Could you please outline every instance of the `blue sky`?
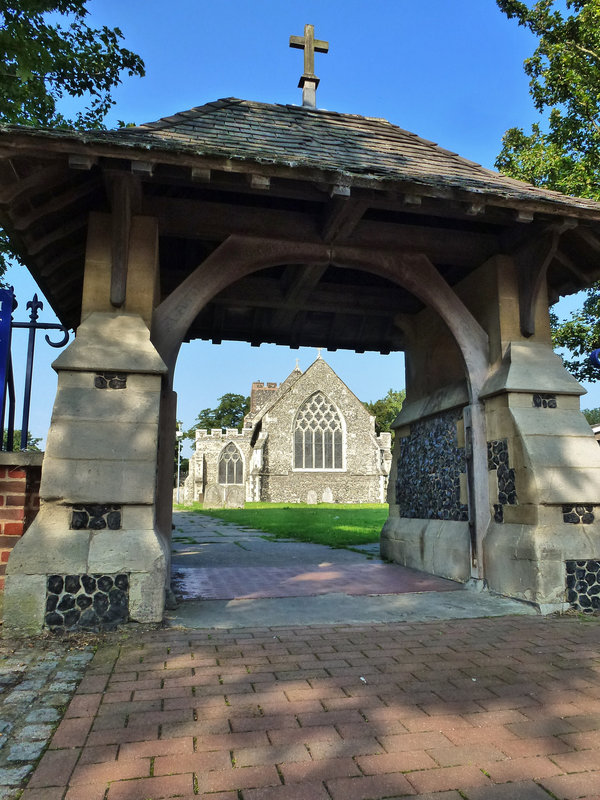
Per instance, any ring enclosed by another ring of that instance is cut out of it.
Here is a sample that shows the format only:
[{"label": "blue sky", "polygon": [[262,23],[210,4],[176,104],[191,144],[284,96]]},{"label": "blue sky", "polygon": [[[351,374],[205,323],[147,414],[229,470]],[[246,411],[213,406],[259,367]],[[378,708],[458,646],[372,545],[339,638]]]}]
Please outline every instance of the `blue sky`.
[{"label": "blue sky", "polygon": [[[226,96],[266,102],[301,104],[301,91],[296,87],[302,70],[302,52],[288,47],[290,34],[302,35],[305,22],[314,24],[316,37],[329,41],[329,54],[316,56],[316,74],[322,79],[317,94],[317,106],[331,110],[381,117],[491,168],[506,128],[516,125],[527,127],[536,119],[521,63],[535,47],[535,39],[501,14],[494,0],[371,0],[303,0],[302,4],[285,0],[129,0],[89,0],[91,24],[119,26],[124,33],[126,46],[142,55],[146,63],[146,78],[125,80],[115,93],[117,104],[107,123],[114,126],[119,119],[140,124]],[[252,380],[282,381],[297,363],[304,369],[316,358],[315,350],[226,343],[218,346],[196,341],[182,348],[176,374],[180,418],[188,428],[201,408],[213,407],[224,392],[248,393]],[[322,354],[354,392],[363,400],[373,400],[405,385],[402,355],[381,356],[340,351]],[[30,428],[35,435],[46,437],[56,382],[49,363],[57,354],[39,337]],[[25,304],[36,288],[22,268],[13,268],[8,276],[21,303],[14,319],[25,320]],[[594,385],[583,401],[583,407],[600,407],[600,387]],[[40,318],[50,322],[53,318],[47,305]],[[14,338],[25,339],[19,331]]]}]

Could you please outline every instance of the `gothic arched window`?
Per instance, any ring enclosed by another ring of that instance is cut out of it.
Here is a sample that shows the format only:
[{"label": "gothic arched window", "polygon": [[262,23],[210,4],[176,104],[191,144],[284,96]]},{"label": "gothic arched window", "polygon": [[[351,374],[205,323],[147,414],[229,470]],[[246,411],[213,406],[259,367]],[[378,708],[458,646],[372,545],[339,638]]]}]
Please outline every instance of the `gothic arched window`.
[{"label": "gothic arched window", "polygon": [[309,397],[300,408],[297,414],[294,427],[294,469],[343,469],[343,431],[341,417],[332,402],[319,391]]},{"label": "gothic arched window", "polygon": [[239,450],[232,441],[222,449],[219,459],[218,472],[218,480],[220,484],[243,484],[243,462],[241,454]]}]

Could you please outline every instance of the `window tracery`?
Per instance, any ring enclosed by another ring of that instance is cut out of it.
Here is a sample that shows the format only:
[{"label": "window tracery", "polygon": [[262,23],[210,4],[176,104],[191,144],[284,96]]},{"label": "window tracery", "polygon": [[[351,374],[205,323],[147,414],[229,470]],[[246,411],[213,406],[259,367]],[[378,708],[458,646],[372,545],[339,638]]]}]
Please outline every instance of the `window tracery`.
[{"label": "window tracery", "polygon": [[297,414],[294,427],[294,468],[312,470],[343,470],[343,429],[341,417],[333,404],[322,392],[318,391],[309,397],[300,408]]},{"label": "window tracery", "polygon": [[218,472],[218,479],[220,484],[243,484],[243,462],[241,453],[234,443],[231,442],[222,449],[219,459]]}]

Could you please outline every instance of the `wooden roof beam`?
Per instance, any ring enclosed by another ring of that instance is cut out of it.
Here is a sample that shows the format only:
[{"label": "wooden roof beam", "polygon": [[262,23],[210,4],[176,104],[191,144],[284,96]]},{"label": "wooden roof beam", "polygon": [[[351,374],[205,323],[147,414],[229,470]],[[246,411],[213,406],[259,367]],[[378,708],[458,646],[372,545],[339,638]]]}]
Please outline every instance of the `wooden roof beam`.
[{"label": "wooden roof beam", "polygon": [[218,345],[222,343],[222,337],[224,317],[224,308],[219,306],[214,306],[212,316],[212,329],[215,334],[211,339],[211,343]]},{"label": "wooden roof beam", "polygon": [[406,206],[418,207],[422,205],[422,196],[418,194],[414,193],[405,193],[402,197],[402,203]]},{"label": "wooden roof beam", "polygon": [[467,204],[465,208],[465,212],[468,216],[475,217],[481,216],[485,213],[486,207],[485,202],[479,200],[474,202]]},{"label": "wooden roof beam", "polygon": [[89,171],[92,167],[98,163],[98,156],[92,156],[81,153],[75,153],[68,156],[68,163],[70,168],[76,170]]},{"label": "wooden roof beam", "polygon": [[212,172],[210,168],[196,167],[191,167],[191,175],[192,181],[196,182],[200,182],[209,183],[212,177]]},{"label": "wooden roof beam", "polygon": [[152,177],[156,166],[154,162],[133,160],[131,162],[131,174],[143,177]]},{"label": "wooden roof beam", "polygon": [[559,224],[552,224],[526,241],[512,253],[518,268],[520,319],[520,326],[523,336],[529,337],[535,334],[535,308],[540,291],[546,283],[546,277],[548,268],[558,252],[561,235],[576,226],[577,222],[566,218]]},{"label": "wooden roof beam", "polygon": [[[393,286],[382,288],[325,283],[320,283],[303,302],[302,309],[306,311],[323,312],[335,311],[354,315],[363,313],[375,316],[393,315],[397,310],[399,289]],[[212,303],[240,308],[259,306],[264,308],[281,309],[284,301],[277,281],[256,276],[249,276],[225,289],[213,298]],[[289,320],[290,312],[288,308],[284,313]]]},{"label": "wooden roof beam", "polygon": [[345,196],[336,195],[332,198],[326,207],[324,221],[322,227],[322,235],[323,241],[330,243],[340,239],[349,238],[360,221],[368,207],[368,202]]},{"label": "wooden roof beam", "polygon": [[80,231],[86,228],[88,221],[88,214],[86,213],[73,218],[68,222],[53,229],[47,234],[38,238],[31,236],[26,237],[25,241],[27,249],[28,255],[36,255],[51,245]]},{"label": "wooden roof beam", "polygon": [[559,248],[555,254],[555,259],[563,266],[574,276],[581,287],[582,288],[589,286],[590,281],[588,276],[577,266],[573,260],[562,251]]},{"label": "wooden roof beam", "polygon": [[600,254],[600,239],[588,228],[582,227],[578,227],[574,232],[576,236],[580,239],[596,254]]},{"label": "wooden roof beam", "polygon": [[[225,204],[150,196],[144,198],[143,213],[158,218],[160,235],[221,241],[231,234],[248,234],[270,237],[276,231],[278,237],[320,244],[323,240],[315,217],[296,211]],[[352,243],[368,247],[382,247],[427,254],[434,262],[444,258],[458,265],[478,266],[500,249],[498,236],[488,233],[411,225],[405,225],[361,219],[351,235]]]},{"label": "wooden roof beam", "polygon": [[310,264],[294,267],[294,276],[283,298],[283,307],[275,314],[274,321],[275,328],[285,322],[289,317],[289,309],[303,307],[307,299],[319,282],[322,276],[329,266],[325,264]]},{"label": "wooden roof beam", "polygon": [[252,173],[246,176],[249,184],[252,189],[263,191],[268,191],[271,186],[271,181],[270,177],[255,173]]},{"label": "wooden roof beam", "polygon": [[132,216],[141,205],[141,189],[139,177],[126,172],[112,171],[107,171],[106,175],[111,211],[111,275],[110,302],[117,309],[125,304],[129,253],[129,242]]},{"label": "wooden roof beam", "polygon": [[83,239],[80,244],[65,250],[61,249],[59,253],[52,257],[44,261],[40,269],[40,275],[44,278],[50,277],[68,262],[80,260],[82,264],[85,256],[85,242]]}]

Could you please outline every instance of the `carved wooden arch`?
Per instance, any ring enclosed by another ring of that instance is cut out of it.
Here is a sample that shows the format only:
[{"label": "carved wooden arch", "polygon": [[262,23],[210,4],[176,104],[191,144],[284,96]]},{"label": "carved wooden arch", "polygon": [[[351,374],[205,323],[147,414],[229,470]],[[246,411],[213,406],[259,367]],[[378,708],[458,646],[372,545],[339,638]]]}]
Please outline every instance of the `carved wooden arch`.
[{"label": "carved wooden arch", "polygon": [[472,402],[477,402],[478,393],[486,377],[488,366],[488,338],[486,333],[427,257],[421,254],[407,255],[383,251],[367,251],[357,248],[232,235],[209,256],[158,306],[153,315],[151,339],[172,374],[181,344],[190,326],[201,309],[215,296],[229,285],[254,272],[284,263],[332,264],[360,269],[385,278],[405,288],[440,315],[453,335],[462,354]]}]

